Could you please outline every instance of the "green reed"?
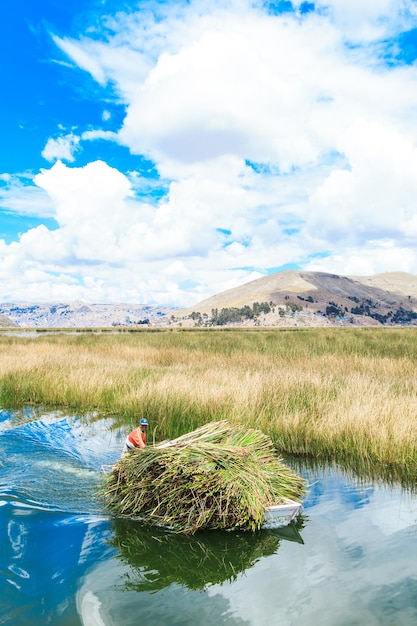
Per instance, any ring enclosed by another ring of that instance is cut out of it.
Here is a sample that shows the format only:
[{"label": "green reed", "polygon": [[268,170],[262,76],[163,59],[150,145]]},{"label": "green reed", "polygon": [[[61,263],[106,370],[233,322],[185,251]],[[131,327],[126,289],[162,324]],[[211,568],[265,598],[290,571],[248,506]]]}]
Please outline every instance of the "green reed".
[{"label": "green reed", "polygon": [[310,455],[318,459],[334,459],[367,472],[395,476],[408,482],[415,482],[417,474],[417,423],[416,414],[417,380],[415,374],[417,359],[417,328],[335,328],[331,329],[160,330],[131,333],[79,333],[50,335],[42,334],[33,339],[16,336],[0,336],[0,406],[18,408],[27,404],[69,408],[82,412],[94,411],[114,416],[116,425],[134,426],[142,415],[151,421],[150,436],[156,439],[173,438],[208,422],[226,419],[258,428],[270,436],[282,452]]}]

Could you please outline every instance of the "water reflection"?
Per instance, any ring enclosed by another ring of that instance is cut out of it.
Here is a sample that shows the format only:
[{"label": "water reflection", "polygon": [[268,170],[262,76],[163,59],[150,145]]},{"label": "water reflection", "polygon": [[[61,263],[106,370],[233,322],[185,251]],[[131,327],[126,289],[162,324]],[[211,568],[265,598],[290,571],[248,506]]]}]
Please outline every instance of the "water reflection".
[{"label": "water reflection", "polygon": [[102,476],[102,467],[119,458],[124,434],[109,430],[109,422],[26,409],[20,412],[0,411],[0,624],[15,626],[43,625],[62,626],[263,626],[312,626],[416,626],[417,617],[417,499],[412,491],[393,485],[356,476],[333,465],[314,465],[288,458],[288,463],[308,480],[310,487],[298,525],[257,533],[200,533],[192,537],[174,535],[127,520],[111,520],[93,493]]},{"label": "water reflection", "polygon": [[417,486],[414,463],[407,465],[407,463],[400,465],[385,463],[379,463],[368,458],[338,458],[337,463],[334,459],[322,457],[316,459],[303,454],[299,456],[290,457],[290,462],[294,470],[301,473],[307,470],[311,473],[316,472],[327,471],[332,467],[335,473],[343,471],[351,482],[356,485],[361,483],[368,484],[371,482],[384,484],[396,488],[400,485],[406,490],[413,493],[417,493]]},{"label": "water reflection", "polygon": [[256,533],[246,532],[201,532],[191,537],[166,532],[160,529],[145,527],[128,520],[118,519],[113,522],[114,533],[111,544],[119,550],[121,560],[131,568],[125,576],[125,589],[152,592],[160,590],[174,583],[182,585],[191,590],[203,589],[208,586],[233,581],[262,558],[276,553],[282,541],[303,542],[300,532],[305,520],[300,516],[297,521],[284,528]]},{"label": "water reflection", "polygon": [[27,408],[16,412],[0,411],[0,623],[15,626],[41,625],[74,626],[80,624],[75,601],[76,591],[86,573],[100,561],[108,559],[114,551],[107,542],[110,532],[110,522],[103,514],[102,506],[94,497],[95,488],[99,481],[102,462],[115,458],[111,448],[120,447],[117,433],[107,433],[108,422],[97,424],[87,418],[71,417],[58,411],[45,412],[40,409]]},{"label": "water reflection", "polygon": [[104,558],[109,558],[112,551],[106,540],[110,532],[108,520],[99,517],[71,515],[39,509],[28,505],[23,506],[15,500],[7,501],[3,496],[0,508],[0,528],[1,544],[0,567],[0,623],[15,626],[27,626],[31,624],[62,626],[71,623],[78,623],[75,601],[76,590],[87,571]]}]

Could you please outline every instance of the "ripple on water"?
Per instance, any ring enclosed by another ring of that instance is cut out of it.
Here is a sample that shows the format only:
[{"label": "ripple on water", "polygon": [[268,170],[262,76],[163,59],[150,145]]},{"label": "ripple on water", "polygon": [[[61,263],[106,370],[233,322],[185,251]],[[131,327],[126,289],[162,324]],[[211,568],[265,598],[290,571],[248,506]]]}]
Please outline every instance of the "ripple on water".
[{"label": "ripple on water", "polygon": [[93,494],[102,475],[101,470],[119,458],[124,434],[109,431],[109,422],[66,416],[62,412],[44,413],[28,409],[18,413],[0,412],[0,622],[12,626],[44,625],[63,626],[136,626],[139,622],[148,626],[269,626],[274,623],[283,626],[343,626],[349,625],[386,626],[414,626],[417,622],[416,576],[417,548],[417,499],[399,488],[357,480],[336,468],[299,468],[310,484],[298,535],[284,537],[270,530],[252,536],[235,533],[202,535],[189,538],[139,526],[131,520],[110,520]]}]

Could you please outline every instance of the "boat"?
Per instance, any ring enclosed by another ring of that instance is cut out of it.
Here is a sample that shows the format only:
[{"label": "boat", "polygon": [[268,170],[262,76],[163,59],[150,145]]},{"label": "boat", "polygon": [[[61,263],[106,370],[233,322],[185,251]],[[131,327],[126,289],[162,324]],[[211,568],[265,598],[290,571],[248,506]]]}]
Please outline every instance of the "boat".
[{"label": "boat", "polygon": [[291,521],[288,525],[277,528],[268,529],[263,532],[268,532],[273,533],[273,536],[282,540],[304,544],[302,537],[298,528],[296,519]]},{"label": "boat", "polygon": [[299,515],[303,508],[302,504],[293,500],[287,499],[283,499],[281,503],[265,507],[265,516],[264,521],[261,527],[265,529],[279,528],[287,525]]}]

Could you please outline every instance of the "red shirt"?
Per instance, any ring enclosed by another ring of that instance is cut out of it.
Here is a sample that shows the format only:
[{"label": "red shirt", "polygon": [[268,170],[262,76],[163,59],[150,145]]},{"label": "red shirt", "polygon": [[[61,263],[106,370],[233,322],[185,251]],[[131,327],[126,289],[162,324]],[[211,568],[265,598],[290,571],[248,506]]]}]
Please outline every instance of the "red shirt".
[{"label": "red shirt", "polygon": [[146,446],[146,432],[139,429],[141,428],[135,428],[128,436],[126,442],[129,447],[142,448]]}]

